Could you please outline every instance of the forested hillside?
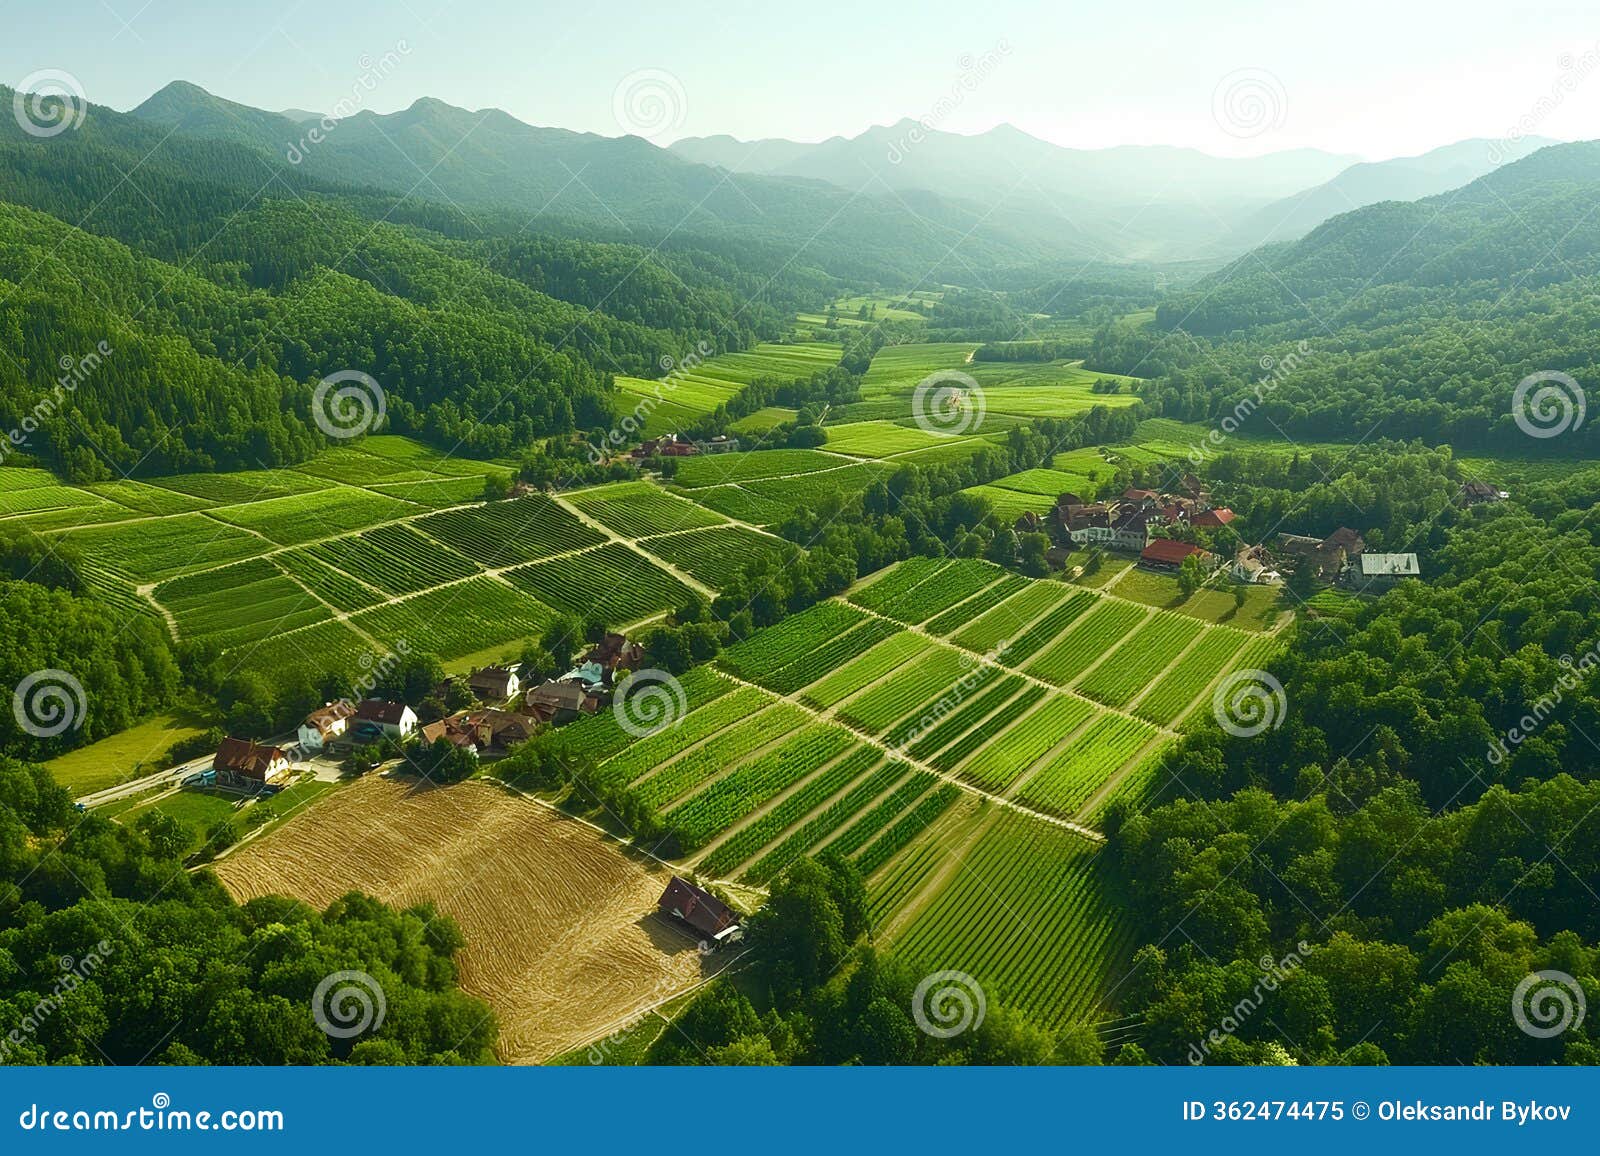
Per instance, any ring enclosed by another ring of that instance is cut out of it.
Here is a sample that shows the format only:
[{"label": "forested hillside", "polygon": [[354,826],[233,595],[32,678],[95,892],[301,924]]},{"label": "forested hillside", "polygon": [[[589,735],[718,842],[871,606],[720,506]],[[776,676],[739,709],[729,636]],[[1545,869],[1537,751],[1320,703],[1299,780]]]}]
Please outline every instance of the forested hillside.
[{"label": "forested hillside", "polygon": [[1516,447],[1523,452],[1592,452],[1599,443],[1592,424],[1566,431],[1559,447],[1522,435],[1512,418],[1511,401],[1516,383],[1533,372],[1556,371],[1593,382],[1600,360],[1594,304],[1600,279],[1600,223],[1592,212],[1600,189],[1600,144],[1554,145],[1454,192],[1412,203],[1385,202],[1337,217],[1294,244],[1264,248],[1162,302],[1150,326],[1108,325],[1098,332],[1091,357],[1107,368],[1157,379],[1148,391],[1169,416],[1208,422],[1233,413],[1243,400],[1263,437],[1276,428],[1295,438],[1342,440],[1368,431],[1473,449]]}]

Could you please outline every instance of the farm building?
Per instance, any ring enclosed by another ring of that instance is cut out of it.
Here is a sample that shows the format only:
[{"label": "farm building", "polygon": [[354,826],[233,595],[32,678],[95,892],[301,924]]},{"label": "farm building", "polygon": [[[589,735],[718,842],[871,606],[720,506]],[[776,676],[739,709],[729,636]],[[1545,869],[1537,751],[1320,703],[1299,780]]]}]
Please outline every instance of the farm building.
[{"label": "farm building", "polygon": [[542,720],[534,715],[496,709],[488,709],[459,716],[461,725],[465,726],[479,747],[508,750],[533,737]]},{"label": "farm building", "polygon": [[1236,520],[1236,514],[1230,509],[1226,507],[1219,507],[1202,511],[1194,515],[1191,523],[1197,527],[1214,529],[1224,527]]},{"label": "farm building", "polygon": [[630,643],[624,635],[614,632],[607,632],[600,642],[595,645],[585,657],[585,664],[596,664],[608,676],[620,668],[638,670],[644,661],[644,648],[636,643]]},{"label": "farm building", "polygon": [[375,730],[385,737],[401,740],[408,738],[416,729],[419,720],[413,710],[406,704],[382,700],[366,699],[357,705],[354,716],[355,721],[354,730],[358,732]]},{"label": "farm building", "polygon": [[244,739],[230,737],[224,739],[214,757],[213,766],[220,784],[248,789],[258,789],[263,786],[279,783],[287,779],[290,768],[287,753],[280,748]]},{"label": "farm building", "polygon": [[1364,553],[1351,564],[1342,577],[1347,585],[1362,590],[1387,588],[1402,580],[1420,577],[1420,567],[1416,553]]},{"label": "farm building", "polygon": [[1236,581],[1252,584],[1278,584],[1282,582],[1282,577],[1278,570],[1273,567],[1271,558],[1261,546],[1240,548],[1230,569],[1230,575]]},{"label": "farm building", "polygon": [[718,435],[712,438],[694,443],[695,447],[702,453],[711,454],[738,452],[740,444],[737,438],[726,435]]},{"label": "farm building", "polygon": [[346,700],[337,700],[309,713],[298,728],[298,742],[303,749],[309,751],[321,750],[330,742],[345,734],[348,728],[350,718],[355,714],[355,708]]},{"label": "farm building", "polygon": [[528,714],[537,720],[559,723],[570,721],[585,711],[589,693],[585,686],[576,682],[552,681],[527,691],[523,698]]},{"label": "farm building", "polygon": [[1202,565],[1209,569],[1215,566],[1216,556],[1195,545],[1171,539],[1156,538],[1151,540],[1141,553],[1140,563],[1150,568],[1177,570],[1189,556],[1196,556]]},{"label": "farm building", "polygon": [[1458,493],[1458,501],[1465,506],[1504,501],[1510,497],[1509,493],[1491,484],[1478,481],[1469,481],[1462,484]]},{"label": "farm building", "polygon": [[441,739],[448,741],[453,745],[470,751],[476,756],[480,745],[477,734],[470,726],[464,725],[464,720],[457,718],[449,718],[440,720],[421,726],[416,733],[423,744],[430,746]]},{"label": "farm building", "polygon": [[714,896],[678,876],[673,875],[658,902],[660,914],[674,918],[714,943],[737,941],[742,935],[737,914]]},{"label": "farm building", "polygon": [[500,701],[520,693],[520,679],[516,670],[507,666],[494,665],[473,670],[468,679],[468,685],[473,694],[482,701]]}]

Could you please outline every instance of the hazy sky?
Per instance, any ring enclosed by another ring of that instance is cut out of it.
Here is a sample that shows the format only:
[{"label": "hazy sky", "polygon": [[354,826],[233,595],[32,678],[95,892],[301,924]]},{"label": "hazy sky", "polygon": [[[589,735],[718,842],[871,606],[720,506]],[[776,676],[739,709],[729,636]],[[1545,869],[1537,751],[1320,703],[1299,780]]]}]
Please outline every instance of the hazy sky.
[{"label": "hazy sky", "polygon": [[263,0],[82,0],[72,5],[0,0],[0,81],[13,85],[44,68],[70,72],[91,101],[128,109],[173,78],[185,78],[229,99],[272,109],[356,107],[392,112],[427,94],[470,108],[496,106],[532,123],[618,135],[619,86],[631,76],[632,95],[657,141],[716,133],[816,140],[907,117],[930,117],[945,131],[977,132],[1004,121],[1068,147],[1169,142],[1234,156],[1309,145],[1374,158],[1408,154],[1469,136],[1502,137],[1516,128],[1562,139],[1600,138],[1600,26],[1593,3],[1350,0],[1337,6],[1243,0],[1107,2],[928,0],[913,4],[811,0],[806,4],[673,2],[519,3],[514,0]]}]

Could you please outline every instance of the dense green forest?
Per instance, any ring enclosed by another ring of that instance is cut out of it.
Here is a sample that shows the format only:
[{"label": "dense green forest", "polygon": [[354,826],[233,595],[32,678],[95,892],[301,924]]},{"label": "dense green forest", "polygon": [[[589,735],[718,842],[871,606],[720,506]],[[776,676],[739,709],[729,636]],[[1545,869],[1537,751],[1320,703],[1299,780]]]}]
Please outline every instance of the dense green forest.
[{"label": "dense green forest", "polygon": [[1594,1063],[1600,1058],[1587,1025],[1546,1040],[1523,1033],[1506,1013],[1515,987],[1530,972],[1554,968],[1575,977],[1593,1000],[1600,992],[1600,906],[1593,892],[1600,817],[1600,735],[1600,540],[1594,514],[1600,474],[1593,471],[1530,489],[1511,502],[1458,513],[1428,557],[1438,572],[1357,607],[1346,618],[1303,620],[1286,655],[1269,668],[1283,689],[1279,724],[1247,739],[1208,730],[1194,734],[1165,761],[1168,802],[1142,815],[1114,814],[1112,848],[1139,897],[1151,938],[1125,986],[1146,1026],[1138,1047],[1152,1060],[1176,1063],[1262,981],[1264,959],[1280,960],[1305,941],[1315,950],[1282,980],[1270,1013],[1247,1018],[1208,1062],[1266,1062],[1284,1054],[1304,1063]]}]

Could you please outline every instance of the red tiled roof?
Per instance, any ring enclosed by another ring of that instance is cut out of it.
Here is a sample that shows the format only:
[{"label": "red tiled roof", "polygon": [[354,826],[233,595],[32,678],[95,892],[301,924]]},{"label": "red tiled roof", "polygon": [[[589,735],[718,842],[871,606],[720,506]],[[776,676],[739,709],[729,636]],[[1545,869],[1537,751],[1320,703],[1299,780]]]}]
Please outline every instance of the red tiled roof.
[{"label": "red tiled roof", "polygon": [[1204,555],[1208,552],[1195,545],[1171,539],[1158,538],[1151,541],[1141,554],[1141,559],[1145,561],[1177,565],[1191,555]]},{"label": "red tiled roof", "polygon": [[1192,520],[1194,525],[1202,527],[1221,527],[1229,524],[1236,519],[1236,515],[1231,509],[1223,507],[1201,512],[1195,515]]}]

